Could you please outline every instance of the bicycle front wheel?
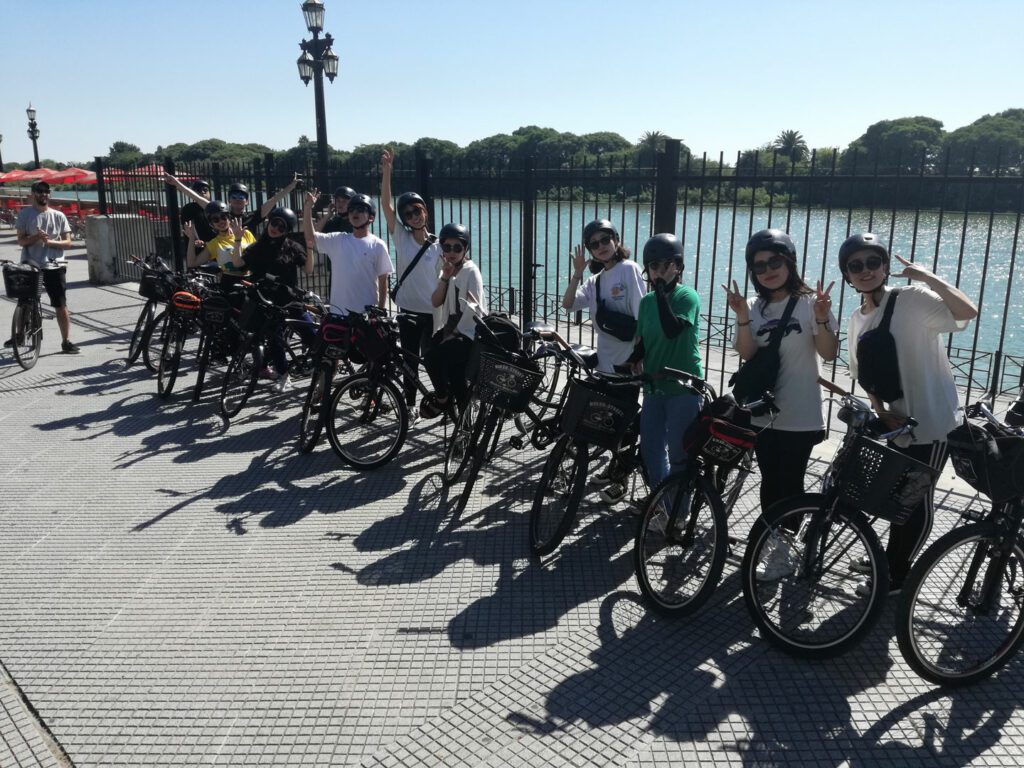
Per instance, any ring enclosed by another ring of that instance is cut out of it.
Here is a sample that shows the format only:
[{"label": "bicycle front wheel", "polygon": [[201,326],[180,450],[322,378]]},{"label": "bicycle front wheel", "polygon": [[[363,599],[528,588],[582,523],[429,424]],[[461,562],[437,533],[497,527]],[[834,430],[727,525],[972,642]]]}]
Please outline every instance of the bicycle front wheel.
[{"label": "bicycle front wheel", "polygon": [[147,323],[142,340],[142,356],[145,367],[156,374],[165,338],[168,332],[168,313],[166,308],[157,314]]},{"label": "bicycle front wheel", "polygon": [[126,364],[128,366],[132,365],[138,358],[142,352],[143,340],[146,328],[155,315],[156,302],[152,300],[147,300],[136,322],[130,341]]},{"label": "bicycle front wheel", "polygon": [[328,401],[331,378],[331,365],[322,365],[314,371],[300,417],[298,450],[304,454],[309,453],[314,449],[320,438],[324,423],[324,415]]},{"label": "bicycle front wheel", "polygon": [[171,393],[179,371],[182,353],[185,342],[185,328],[177,328],[172,332],[166,335],[158,366],[157,377],[157,384],[158,394],[161,399],[167,399]]},{"label": "bicycle front wheel", "polygon": [[[888,565],[877,536],[862,513],[837,503],[830,508],[822,494],[806,494],[777,502],[752,525],[740,572],[746,605],[762,637],[788,653],[805,658],[826,658],[837,656],[854,646],[874,625],[884,605],[888,584]],[[855,573],[849,568],[853,561],[867,563],[867,573]]]},{"label": "bicycle front wheel", "polygon": [[19,303],[15,308],[12,320],[12,349],[15,359],[23,369],[28,370],[35,366],[39,356],[42,336],[42,320],[38,304]]},{"label": "bicycle front wheel", "polygon": [[227,419],[234,418],[242,409],[254,390],[263,362],[262,348],[255,344],[245,344],[233,357],[224,376],[220,395],[219,406],[221,414]]},{"label": "bicycle front wheel", "polygon": [[653,493],[643,515],[634,546],[636,572],[639,588],[651,607],[662,614],[682,616],[694,613],[710,598],[720,579],[728,551],[727,520],[721,499],[708,478],[701,474],[694,483],[692,473],[682,470],[667,477]]},{"label": "bicycle front wheel", "polygon": [[404,442],[408,427],[408,413],[404,398],[390,381],[375,381],[367,375],[357,374],[340,381],[331,399],[326,421],[327,433],[332,448],[342,461],[359,469],[375,469],[391,461],[398,453]]},{"label": "bicycle front wheel", "polygon": [[531,550],[537,555],[545,555],[554,551],[572,528],[584,489],[588,462],[588,450],[586,444],[574,441],[569,435],[564,435],[555,444],[545,464],[540,481],[536,489],[529,520],[529,536]]},{"label": "bicycle front wheel", "polygon": [[1007,663],[1024,639],[1024,550],[1019,539],[1013,542],[1003,568],[1000,559],[1000,540],[995,526],[989,523],[979,523],[958,528],[942,536],[922,554],[908,576],[896,613],[897,638],[902,655],[917,673],[931,682],[949,686],[968,685],[992,674]]},{"label": "bicycle front wheel", "polygon": [[483,425],[480,415],[481,406],[477,398],[470,398],[467,404],[460,412],[445,450],[444,471],[444,484],[449,486],[457,482],[467,465],[473,453],[473,448]]}]

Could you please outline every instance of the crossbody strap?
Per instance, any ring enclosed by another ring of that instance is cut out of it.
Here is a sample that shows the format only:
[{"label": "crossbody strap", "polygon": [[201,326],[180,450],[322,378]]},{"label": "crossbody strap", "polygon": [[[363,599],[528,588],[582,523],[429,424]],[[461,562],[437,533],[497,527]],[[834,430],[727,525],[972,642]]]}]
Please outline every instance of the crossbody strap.
[{"label": "crossbody strap", "polygon": [[798,296],[793,296],[789,299],[780,322],[776,328],[771,331],[768,347],[777,349],[780,345],[789,321],[792,315],[798,300]]},{"label": "crossbody strap", "polygon": [[404,271],[392,292],[392,299],[394,299],[403,283],[419,262],[427,249],[436,241],[436,235],[430,234],[409,265]]},{"label": "crossbody strap", "polygon": [[899,288],[895,288],[890,292],[888,301],[884,310],[882,318],[878,327],[879,331],[888,332],[896,300],[900,289]]}]

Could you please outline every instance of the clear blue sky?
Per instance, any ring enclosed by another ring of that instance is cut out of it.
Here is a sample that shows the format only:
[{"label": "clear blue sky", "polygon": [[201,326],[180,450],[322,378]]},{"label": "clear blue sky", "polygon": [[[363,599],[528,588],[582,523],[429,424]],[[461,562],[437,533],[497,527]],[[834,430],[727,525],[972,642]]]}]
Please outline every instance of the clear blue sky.
[{"label": "clear blue sky", "polygon": [[[812,147],[845,146],[877,120],[922,114],[942,120],[949,131],[986,114],[1024,105],[1024,0],[861,0],[857,2],[777,0],[642,0],[626,2],[439,0],[435,2],[326,0],[326,30],[335,36],[342,74],[326,88],[328,137],[334,147],[348,150],[359,144],[433,136],[461,144],[531,123],[577,134],[610,129],[633,141],[653,129],[684,140],[694,151],[732,154],[768,142],[783,129],[799,129]],[[5,75],[0,82],[0,150],[6,162],[31,160],[24,109],[30,101],[38,109],[40,156],[61,161],[88,160],[122,139],[151,152],[159,145],[214,137],[286,149],[302,134],[315,137],[313,86],[304,87],[297,75],[298,42],[306,33],[298,0],[98,0],[47,0],[43,15],[14,0],[5,0],[0,46]],[[15,5],[30,15],[10,24]]]}]

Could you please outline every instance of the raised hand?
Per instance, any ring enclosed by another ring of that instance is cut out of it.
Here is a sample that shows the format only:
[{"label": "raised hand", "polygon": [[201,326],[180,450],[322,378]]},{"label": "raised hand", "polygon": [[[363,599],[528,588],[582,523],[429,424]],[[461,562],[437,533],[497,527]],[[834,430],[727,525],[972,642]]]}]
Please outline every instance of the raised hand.
[{"label": "raised hand", "polygon": [[389,148],[382,151],[381,160],[381,165],[382,173],[391,173],[393,166],[394,154]]},{"label": "raised hand", "polygon": [[196,239],[196,230],[194,224],[190,221],[183,224],[183,230],[187,238],[191,241]]},{"label": "raised hand", "polygon": [[924,281],[934,276],[932,272],[925,268],[903,258],[897,254],[892,254],[893,258],[903,265],[903,270],[898,274],[892,274],[893,277],[907,278],[913,280]]},{"label": "raised hand", "polygon": [[229,221],[229,227],[236,240],[242,239],[245,231],[244,227],[239,219],[231,218]]},{"label": "raised hand", "polygon": [[573,259],[573,264],[576,276],[582,276],[589,261],[587,256],[585,247],[581,244],[577,244],[575,248]]},{"label": "raised hand", "polygon": [[829,295],[836,281],[831,281],[827,288],[822,289],[822,282],[819,280],[816,285],[816,293],[814,305],[814,312],[816,320],[823,323],[828,320],[831,312],[832,301]]},{"label": "raised hand", "polygon": [[735,314],[738,321],[746,323],[749,319],[749,306],[746,299],[740,291],[737,282],[733,279],[731,291],[728,285],[722,284],[721,286],[726,293],[727,303],[731,311]]},{"label": "raised hand", "polygon": [[316,203],[319,197],[319,193],[317,189],[313,188],[315,189],[308,190],[304,198],[304,202],[305,206],[312,208]]}]

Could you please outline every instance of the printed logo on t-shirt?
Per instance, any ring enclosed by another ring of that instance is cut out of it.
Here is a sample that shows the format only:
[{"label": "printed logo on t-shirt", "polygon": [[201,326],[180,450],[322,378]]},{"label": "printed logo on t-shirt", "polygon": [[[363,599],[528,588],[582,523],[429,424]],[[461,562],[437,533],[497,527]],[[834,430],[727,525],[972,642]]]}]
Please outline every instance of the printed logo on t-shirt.
[{"label": "printed logo on t-shirt", "polygon": [[[756,336],[760,337],[771,333],[778,325],[781,320],[769,320],[756,332]],[[783,335],[784,337],[788,337],[793,332],[802,333],[802,328],[797,321],[791,319]]]},{"label": "printed logo on t-shirt", "polygon": [[618,300],[625,298],[627,289],[625,283],[620,282],[612,285],[610,291],[610,298]]}]

